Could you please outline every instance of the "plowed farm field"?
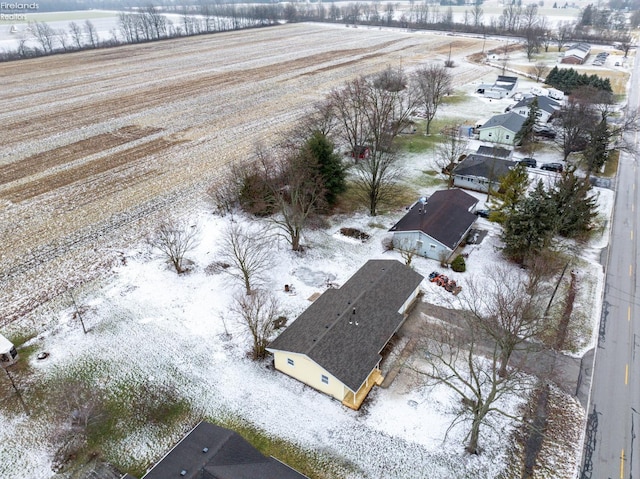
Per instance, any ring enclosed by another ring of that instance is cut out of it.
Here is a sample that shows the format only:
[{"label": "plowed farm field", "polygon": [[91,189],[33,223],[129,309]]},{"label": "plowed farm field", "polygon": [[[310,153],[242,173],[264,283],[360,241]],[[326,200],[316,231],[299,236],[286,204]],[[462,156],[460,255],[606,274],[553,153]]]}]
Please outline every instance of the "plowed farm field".
[{"label": "plowed farm field", "polygon": [[128,247],[153,229],[153,224],[166,215],[188,214],[189,209],[204,201],[206,189],[214,183],[227,164],[249,158],[257,144],[269,144],[289,129],[329,90],[358,75],[374,73],[392,65],[411,69],[426,62],[445,60],[451,49],[456,59],[455,82],[465,84],[487,72],[485,67],[463,61],[464,57],[480,50],[482,40],[442,35],[320,25],[295,24],[271,28],[195,37],[0,64],[2,79],[0,121],[0,325],[9,322],[73,286],[101,275],[118,256],[118,249]]}]

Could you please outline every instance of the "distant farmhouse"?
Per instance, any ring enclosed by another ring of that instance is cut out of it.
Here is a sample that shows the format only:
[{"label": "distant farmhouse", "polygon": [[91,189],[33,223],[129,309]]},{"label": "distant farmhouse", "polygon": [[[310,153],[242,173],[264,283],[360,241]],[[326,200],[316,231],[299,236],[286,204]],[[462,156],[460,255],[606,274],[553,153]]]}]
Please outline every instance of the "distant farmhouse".
[{"label": "distant farmhouse", "polygon": [[519,78],[512,76],[502,76],[501,74],[493,84],[481,84],[476,90],[476,92],[483,95],[488,98],[496,99],[500,99],[512,96],[515,92]]},{"label": "distant farmhouse", "polygon": [[541,125],[547,123],[550,118],[555,112],[561,108],[561,104],[558,102],[546,96],[533,96],[524,98],[511,108],[511,111],[517,113],[525,118],[529,116],[530,107],[534,100],[537,99],[538,112],[537,117],[537,123]]},{"label": "distant farmhouse", "polygon": [[477,218],[473,211],[478,202],[476,198],[459,189],[437,191],[427,199],[416,202],[404,216],[390,230],[393,234],[393,247],[405,251],[413,251],[422,256],[433,259],[449,258],[467,235]]},{"label": "distant farmhouse", "polygon": [[363,266],[339,289],[328,289],[317,299],[282,333],[267,348],[273,355],[276,369],[340,401],[347,407],[358,409],[374,385],[380,385],[384,379],[380,369],[383,351],[392,337],[404,322],[407,312],[417,298],[423,277],[397,260],[370,260]]},{"label": "distant farmhouse", "polygon": [[571,64],[584,64],[591,51],[591,46],[586,43],[576,43],[578,44],[571,45],[562,58],[560,63]]},{"label": "distant farmhouse", "polygon": [[490,188],[493,190],[497,187],[501,179],[513,168],[517,165],[517,162],[506,159],[511,151],[499,148],[495,148],[495,153],[492,153],[491,148],[482,150],[483,154],[478,153],[469,155],[453,169],[453,185],[459,188],[463,188],[481,192],[488,192]]},{"label": "distant farmhouse", "polygon": [[512,111],[508,113],[497,115],[492,117],[484,124],[478,128],[479,136],[479,140],[510,145],[515,145],[515,136],[521,129],[526,119],[525,117]]},{"label": "distant farmhouse", "polygon": [[[172,449],[144,475],[142,479],[308,479],[307,477],[274,458],[263,455],[236,432],[205,422],[201,422],[181,439],[179,443]],[[127,474],[123,479],[136,479]]]}]

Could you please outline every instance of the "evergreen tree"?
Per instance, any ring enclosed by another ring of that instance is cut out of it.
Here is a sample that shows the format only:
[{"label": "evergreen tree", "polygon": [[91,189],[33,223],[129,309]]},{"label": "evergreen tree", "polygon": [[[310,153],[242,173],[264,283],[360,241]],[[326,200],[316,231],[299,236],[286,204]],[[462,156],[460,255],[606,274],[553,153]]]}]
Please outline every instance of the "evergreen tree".
[{"label": "evergreen tree", "polygon": [[569,238],[579,238],[589,231],[592,221],[596,215],[596,197],[592,194],[592,188],[588,178],[582,178],[575,175],[575,168],[570,167],[563,174],[550,193],[549,197],[556,212],[556,224],[555,231],[562,236]]},{"label": "evergreen tree", "polygon": [[499,189],[495,196],[501,201],[501,205],[492,214],[492,220],[503,224],[507,217],[513,213],[519,203],[525,196],[529,183],[529,179],[528,174],[524,165],[519,164],[501,179]]},{"label": "evergreen tree", "polygon": [[583,153],[588,175],[595,171],[599,171],[608,159],[610,135],[606,118],[602,118],[602,120],[598,123],[590,134],[589,141]]},{"label": "evergreen tree", "polygon": [[343,165],[340,157],[334,150],[334,145],[325,135],[317,130],[307,141],[304,148],[315,161],[325,189],[325,194],[324,198],[329,206],[335,205],[338,195],[346,190],[346,171]]},{"label": "evergreen tree", "polygon": [[529,105],[529,111],[527,117],[520,130],[515,134],[514,141],[516,145],[520,144],[526,146],[535,141],[535,135],[534,128],[536,124],[539,111],[537,96],[535,97]]},{"label": "evergreen tree", "polygon": [[504,221],[502,239],[505,245],[504,250],[505,254],[513,260],[522,263],[545,248],[549,246],[553,237],[557,220],[557,212],[554,203],[545,189],[543,184],[540,180],[534,190],[524,199],[518,202],[514,210]]}]

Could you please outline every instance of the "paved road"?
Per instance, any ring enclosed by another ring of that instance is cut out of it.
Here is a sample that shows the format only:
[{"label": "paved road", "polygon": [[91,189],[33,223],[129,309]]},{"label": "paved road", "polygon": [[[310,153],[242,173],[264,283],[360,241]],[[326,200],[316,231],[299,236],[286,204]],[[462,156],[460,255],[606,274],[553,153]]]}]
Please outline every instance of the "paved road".
[{"label": "paved road", "polygon": [[[623,155],[620,163],[611,239],[607,266],[603,313],[601,321],[599,341],[595,356],[595,362],[589,408],[590,420],[587,424],[586,444],[581,479],[625,479],[640,478],[640,297],[637,284],[638,266],[636,261],[640,243],[640,180],[638,168],[638,153]],[[640,59],[636,58],[629,97],[630,108],[638,108],[638,86],[640,82]],[[634,134],[634,139],[638,145],[638,135]]]}]

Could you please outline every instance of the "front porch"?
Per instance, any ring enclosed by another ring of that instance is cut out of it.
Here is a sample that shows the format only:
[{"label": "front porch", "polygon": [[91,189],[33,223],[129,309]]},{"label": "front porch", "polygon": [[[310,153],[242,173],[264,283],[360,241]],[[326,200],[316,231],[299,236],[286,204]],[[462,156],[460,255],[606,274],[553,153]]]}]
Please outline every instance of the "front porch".
[{"label": "front porch", "polygon": [[379,368],[375,368],[365,382],[355,394],[351,391],[347,391],[343,399],[342,404],[354,410],[358,410],[373,387],[376,385],[380,386],[384,379]]}]

